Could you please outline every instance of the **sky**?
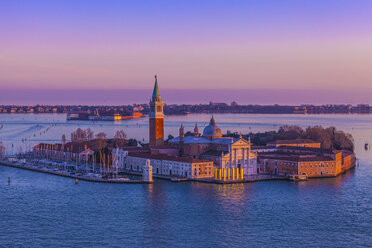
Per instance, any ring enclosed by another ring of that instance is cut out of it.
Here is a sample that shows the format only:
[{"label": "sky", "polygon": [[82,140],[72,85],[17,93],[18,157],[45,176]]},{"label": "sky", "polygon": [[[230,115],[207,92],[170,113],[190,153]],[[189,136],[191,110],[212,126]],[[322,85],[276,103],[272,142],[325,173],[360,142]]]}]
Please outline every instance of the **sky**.
[{"label": "sky", "polygon": [[329,92],[330,96],[323,101],[327,103],[338,102],[340,95],[350,93],[352,97],[347,102],[358,102],[360,94],[372,91],[372,1],[366,0],[274,0],[178,1],[70,0],[39,1],[33,0],[0,0],[0,90],[6,90],[8,98],[18,101],[17,94],[19,90],[40,93],[35,102],[47,96],[41,92],[62,92],[82,90],[97,91],[103,89],[109,92],[132,90],[153,90],[154,74],[158,75],[160,90],[175,90],[179,92],[188,88],[186,99],[193,100],[192,88],[205,92],[204,101],[213,100],[214,95],[208,95],[208,88],[222,92],[226,89],[234,91],[260,92],[280,90],[284,98],[294,97],[293,102],[300,103],[304,96],[296,96],[293,91],[307,92],[311,102],[311,94],[324,91]]}]

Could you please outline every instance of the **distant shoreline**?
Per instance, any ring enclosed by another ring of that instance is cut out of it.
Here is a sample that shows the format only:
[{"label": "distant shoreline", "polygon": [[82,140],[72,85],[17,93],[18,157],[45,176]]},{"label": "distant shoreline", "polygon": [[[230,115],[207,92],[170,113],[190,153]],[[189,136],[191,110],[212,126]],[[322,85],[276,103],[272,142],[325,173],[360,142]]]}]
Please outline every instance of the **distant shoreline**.
[{"label": "distant shoreline", "polygon": [[[347,104],[335,105],[336,104],[325,105],[243,105],[233,102],[229,104],[222,102],[211,102],[208,104],[171,104],[163,106],[165,115],[177,115],[200,114],[216,114],[220,113],[233,114],[314,114],[372,114],[372,106],[365,104],[351,105]],[[109,105],[105,106],[99,105],[0,105],[0,114],[40,114],[44,113],[55,114],[83,113],[91,115],[97,111],[105,113],[106,112],[112,115],[117,114],[125,116],[129,113],[137,112],[146,115],[149,113],[149,104],[134,104],[132,105]]]}]

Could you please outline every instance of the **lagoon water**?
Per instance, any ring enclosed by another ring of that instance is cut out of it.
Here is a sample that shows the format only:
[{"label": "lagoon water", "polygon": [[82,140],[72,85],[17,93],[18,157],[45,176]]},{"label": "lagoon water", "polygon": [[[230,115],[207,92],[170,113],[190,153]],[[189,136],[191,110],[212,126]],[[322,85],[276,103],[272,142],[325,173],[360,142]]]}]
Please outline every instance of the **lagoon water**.
[{"label": "lagoon water", "polygon": [[[278,129],[282,124],[295,124],[305,127],[311,125],[335,126],[354,135],[358,163],[356,169],[336,178],[317,179],[296,183],[276,181],[231,185],[218,185],[198,183],[173,183],[157,179],[153,185],[116,185],[81,182],[76,186],[73,179],[0,166],[0,247],[300,247],[371,247],[372,240],[372,150],[364,151],[364,142],[372,142],[372,115],[265,115],[219,114],[214,116],[223,132],[230,131],[254,132]],[[146,140],[148,135],[147,119],[118,122],[66,122],[66,115],[26,115],[20,114],[14,115],[2,114],[0,118],[0,140],[6,144],[8,154],[28,149],[37,142],[60,142],[62,134],[67,135],[78,127],[83,128],[91,127],[94,132],[104,131],[111,137],[117,129],[124,129],[130,137]],[[201,130],[208,122],[211,115],[203,114],[184,116],[170,116],[165,119],[165,134],[177,135],[179,124],[184,123],[186,131],[192,129],[197,121]],[[12,181],[8,186],[8,176]]]}]

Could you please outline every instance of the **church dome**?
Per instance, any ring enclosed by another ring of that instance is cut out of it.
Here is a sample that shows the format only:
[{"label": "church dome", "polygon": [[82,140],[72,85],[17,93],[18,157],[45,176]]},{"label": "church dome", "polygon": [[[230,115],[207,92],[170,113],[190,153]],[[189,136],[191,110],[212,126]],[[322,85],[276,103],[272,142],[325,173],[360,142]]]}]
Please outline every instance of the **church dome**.
[{"label": "church dome", "polygon": [[222,133],[221,129],[216,125],[213,115],[208,126],[205,127],[203,131],[203,137],[210,139],[222,138]]}]

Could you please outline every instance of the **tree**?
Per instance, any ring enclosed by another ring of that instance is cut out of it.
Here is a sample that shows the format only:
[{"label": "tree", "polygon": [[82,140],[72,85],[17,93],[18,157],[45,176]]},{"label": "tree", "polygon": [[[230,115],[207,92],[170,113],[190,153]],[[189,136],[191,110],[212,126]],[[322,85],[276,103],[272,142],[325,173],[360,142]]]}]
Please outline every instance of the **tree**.
[{"label": "tree", "polygon": [[85,130],[83,130],[79,128],[76,130],[76,132],[78,140],[78,142],[85,141],[86,139],[86,134]]},{"label": "tree", "polygon": [[325,149],[332,149],[333,147],[332,134],[333,130],[334,129],[330,128],[327,130],[325,129],[321,126],[315,126],[313,127],[308,127],[305,132],[304,137],[305,135],[305,138],[313,140],[321,143],[321,147]]},{"label": "tree", "polygon": [[194,133],[190,131],[188,131],[185,133],[185,137],[188,136],[194,136]]},{"label": "tree", "polygon": [[66,141],[66,137],[64,133],[62,136],[62,145],[65,145]]},{"label": "tree", "polygon": [[334,136],[334,147],[341,150],[344,149],[353,151],[354,149],[354,141],[353,137],[349,134],[342,131],[335,131]]},{"label": "tree", "polygon": [[[282,139],[310,139],[315,141],[321,143],[321,148],[326,149],[330,149],[347,150],[354,151],[354,140],[351,134],[346,133],[333,127],[324,128],[321,126],[317,126],[309,127],[304,130],[300,127],[296,126],[281,126],[278,131],[272,131],[261,133],[251,133],[247,135],[243,135],[244,139],[245,138],[251,137],[251,141],[256,145],[265,145],[271,142]],[[229,132],[226,136],[231,137],[235,137],[234,133]]]},{"label": "tree", "polygon": [[296,139],[303,135],[304,131],[301,127],[297,126],[293,126],[286,125],[282,126],[281,126],[278,131],[278,134],[284,138],[282,139]]},{"label": "tree", "polygon": [[77,130],[71,133],[71,141],[74,142],[81,142],[86,140],[86,135],[85,131],[80,128],[77,129]]},{"label": "tree", "polygon": [[131,146],[137,146],[138,145],[138,141],[135,139],[129,139],[128,141],[128,145]]},{"label": "tree", "polygon": [[80,128],[77,129],[77,130],[71,133],[71,141],[74,142],[85,142],[89,140],[93,139],[94,135],[93,131],[89,128],[85,130]]},{"label": "tree", "polygon": [[89,128],[88,128],[84,131],[86,132],[86,136],[87,140],[89,140],[93,139],[94,135],[93,131]]},{"label": "tree", "polygon": [[346,133],[342,132],[344,131],[338,130],[334,127],[329,127],[325,129],[321,126],[317,126],[313,127],[308,127],[305,132],[305,137],[321,143],[321,147],[325,149],[335,149],[342,150],[344,149],[352,151],[354,150],[354,140],[351,134]]},{"label": "tree", "polygon": [[127,134],[122,130],[117,130],[114,137],[114,143],[117,147],[121,147],[125,145],[126,143]]},{"label": "tree", "polygon": [[101,132],[97,134],[96,135],[96,144],[99,149],[102,149],[107,146],[106,139],[107,139],[107,135],[105,133]]}]

